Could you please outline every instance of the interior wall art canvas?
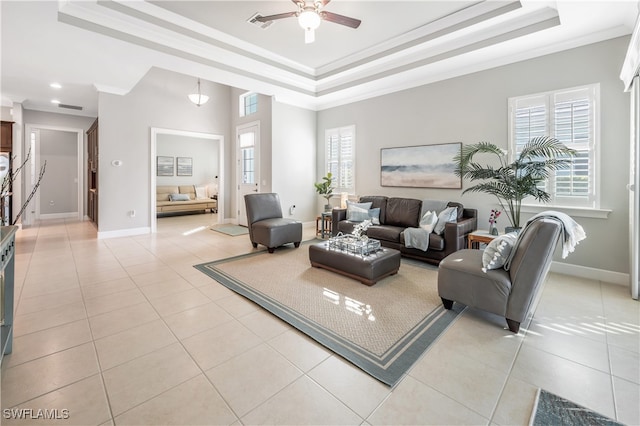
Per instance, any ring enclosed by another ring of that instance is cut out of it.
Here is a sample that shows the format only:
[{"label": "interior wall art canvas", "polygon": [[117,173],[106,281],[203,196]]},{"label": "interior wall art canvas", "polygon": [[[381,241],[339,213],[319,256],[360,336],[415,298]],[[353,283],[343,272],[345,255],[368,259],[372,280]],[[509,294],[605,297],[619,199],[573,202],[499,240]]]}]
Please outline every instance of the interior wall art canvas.
[{"label": "interior wall art canvas", "polygon": [[462,179],[454,173],[456,168],[453,157],[461,152],[462,143],[454,143],[388,148],[381,148],[381,186],[398,187],[412,187],[458,189],[462,189]]}]

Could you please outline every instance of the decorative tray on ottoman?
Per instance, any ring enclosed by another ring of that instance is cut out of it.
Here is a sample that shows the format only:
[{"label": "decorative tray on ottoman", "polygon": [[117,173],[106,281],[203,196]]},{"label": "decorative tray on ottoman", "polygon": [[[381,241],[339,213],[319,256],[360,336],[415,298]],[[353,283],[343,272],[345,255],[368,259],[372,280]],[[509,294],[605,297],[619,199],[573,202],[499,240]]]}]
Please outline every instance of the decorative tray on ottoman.
[{"label": "decorative tray on ottoman", "polygon": [[328,249],[340,251],[356,255],[365,256],[372,254],[381,249],[380,241],[366,238],[362,239],[350,234],[340,235],[330,238],[327,242]]}]

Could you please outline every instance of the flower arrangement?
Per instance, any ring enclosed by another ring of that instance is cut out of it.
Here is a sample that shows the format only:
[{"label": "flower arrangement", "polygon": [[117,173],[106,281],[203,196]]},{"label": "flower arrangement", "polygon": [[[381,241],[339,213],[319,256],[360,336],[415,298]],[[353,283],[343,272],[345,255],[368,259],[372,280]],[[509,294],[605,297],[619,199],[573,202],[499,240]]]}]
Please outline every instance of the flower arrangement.
[{"label": "flower arrangement", "polygon": [[362,233],[366,231],[372,224],[372,219],[368,219],[361,222],[354,226],[354,228],[351,234],[357,238],[363,238]]},{"label": "flower arrangement", "polygon": [[501,211],[496,209],[492,209],[491,212],[489,219],[490,228],[490,232],[493,236],[498,234],[496,226],[497,220],[501,213]]}]

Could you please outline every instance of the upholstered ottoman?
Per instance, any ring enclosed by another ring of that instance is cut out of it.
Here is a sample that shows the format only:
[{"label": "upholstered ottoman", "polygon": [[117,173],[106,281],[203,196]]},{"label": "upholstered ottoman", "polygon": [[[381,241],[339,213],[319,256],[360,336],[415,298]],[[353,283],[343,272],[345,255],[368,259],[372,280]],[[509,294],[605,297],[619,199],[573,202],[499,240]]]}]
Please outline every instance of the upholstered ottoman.
[{"label": "upholstered ottoman", "polygon": [[369,286],[386,277],[397,273],[400,267],[401,255],[399,251],[394,249],[383,248],[372,254],[365,256],[354,255],[337,250],[331,250],[327,248],[326,243],[320,243],[309,246],[309,258],[312,266],[325,269],[356,279]]}]

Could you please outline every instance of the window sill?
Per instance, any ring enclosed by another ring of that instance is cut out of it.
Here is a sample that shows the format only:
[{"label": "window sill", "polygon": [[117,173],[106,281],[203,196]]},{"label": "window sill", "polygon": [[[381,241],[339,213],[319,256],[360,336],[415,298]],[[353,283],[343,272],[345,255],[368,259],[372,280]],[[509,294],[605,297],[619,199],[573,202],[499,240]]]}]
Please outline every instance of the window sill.
[{"label": "window sill", "polygon": [[608,209],[593,208],[562,206],[538,205],[527,205],[523,204],[521,207],[521,213],[539,213],[548,210],[556,210],[567,214],[570,216],[601,219],[607,219],[612,210]]}]

